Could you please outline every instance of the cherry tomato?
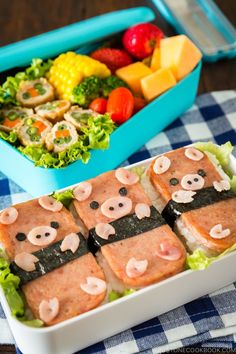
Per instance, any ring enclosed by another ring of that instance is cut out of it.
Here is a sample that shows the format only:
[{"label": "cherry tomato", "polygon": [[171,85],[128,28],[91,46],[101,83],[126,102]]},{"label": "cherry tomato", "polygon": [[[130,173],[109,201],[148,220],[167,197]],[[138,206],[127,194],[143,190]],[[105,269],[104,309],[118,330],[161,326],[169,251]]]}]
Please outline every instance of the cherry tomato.
[{"label": "cherry tomato", "polygon": [[98,113],[102,114],[106,113],[107,105],[107,100],[104,98],[97,98],[95,99],[90,103],[89,108],[94,111]]},{"label": "cherry tomato", "polygon": [[146,106],[146,102],[143,98],[139,97],[134,97],[134,109],[133,114],[137,113],[139,111]]},{"label": "cherry tomato", "polygon": [[110,113],[112,119],[115,123],[120,124],[124,123],[127,120],[132,116],[134,107],[134,98],[130,90],[124,87],[120,87],[115,89],[110,93],[107,104],[107,112]]}]

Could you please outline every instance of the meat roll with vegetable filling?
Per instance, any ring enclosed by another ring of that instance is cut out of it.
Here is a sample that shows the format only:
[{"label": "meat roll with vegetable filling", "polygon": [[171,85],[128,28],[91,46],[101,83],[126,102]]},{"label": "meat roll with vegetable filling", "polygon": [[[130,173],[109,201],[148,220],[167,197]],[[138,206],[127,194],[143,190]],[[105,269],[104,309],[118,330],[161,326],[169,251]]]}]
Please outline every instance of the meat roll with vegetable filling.
[{"label": "meat roll with vegetable filling", "polygon": [[55,152],[60,152],[65,150],[78,141],[78,135],[75,127],[71,123],[64,120],[63,121],[56,123],[46,138],[46,145],[48,149],[48,150],[52,150]]},{"label": "meat roll with vegetable filling", "polygon": [[59,100],[55,101],[49,102],[43,104],[36,107],[35,108],[36,113],[42,117],[47,119],[54,123],[59,121],[63,119],[64,113],[69,110],[70,106],[70,102],[66,100]]},{"label": "meat roll with vegetable filling", "polygon": [[47,135],[51,129],[52,128],[52,124],[48,121],[44,119],[37,115],[32,115],[27,118],[24,119],[21,124],[17,127],[17,131],[18,137],[21,142],[24,146],[33,145],[40,145],[44,143]]},{"label": "meat roll with vegetable filling", "polygon": [[236,194],[230,188],[229,179],[220,167],[215,164],[209,154],[204,153],[193,147],[187,147],[166,153],[153,161],[148,171],[150,180],[156,191],[157,195],[161,200],[162,210],[164,206],[163,214],[166,219],[177,231],[185,240],[187,245],[190,250],[200,249],[204,251],[206,255],[210,256],[219,254],[231,246],[236,242],[236,218],[235,214],[236,204]]},{"label": "meat roll with vegetable filling", "polygon": [[31,109],[24,108],[20,107],[12,107],[12,108],[0,110],[0,130],[5,130],[3,131],[9,132],[18,127],[21,123],[23,119],[33,114],[33,110]]},{"label": "meat roll with vegetable filling", "polygon": [[18,91],[16,97],[17,99],[23,106],[28,107],[35,107],[46,102],[53,100],[54,96],[54,90],[50,83],[44,78],[41,78],[36,80],[30,81],[23,81],[20,83]]}]

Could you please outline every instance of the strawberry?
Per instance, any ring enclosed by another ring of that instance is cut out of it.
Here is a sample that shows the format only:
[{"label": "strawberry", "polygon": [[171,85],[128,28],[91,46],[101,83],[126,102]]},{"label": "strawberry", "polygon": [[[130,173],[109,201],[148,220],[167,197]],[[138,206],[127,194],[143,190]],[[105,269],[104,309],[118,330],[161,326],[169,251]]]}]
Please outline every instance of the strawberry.
[{"label": "strawberry", "polygon": [[131,57],[128,53],[121,49],[107,48],[100,48],[102,49],[98,49],[92,53],[91,54],[90,56],[94,59],[95,59],[107,65],[107,66],[111,71],[113,73],[118,69],[122,67],[126,66],[132,63],[132,61],[133,61]]},{"label": "strawberry", "polygon": [[155,47],[159,47],[160,40],[164,37],[163,32],[156,26],[152,24],[148,23],[142,23],[144,24],[139,24],[129,28],[124,34],[122,39],[124,47],[130,54],[139,59],[143,59],[151,55]]}]

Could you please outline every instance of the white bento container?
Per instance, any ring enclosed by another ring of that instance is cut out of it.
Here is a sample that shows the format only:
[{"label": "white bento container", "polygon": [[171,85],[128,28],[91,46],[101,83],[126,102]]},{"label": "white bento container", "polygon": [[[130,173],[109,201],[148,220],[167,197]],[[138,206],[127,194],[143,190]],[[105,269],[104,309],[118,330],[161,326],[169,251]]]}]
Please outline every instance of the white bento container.
[{"label": "white bento container", "polygon": [[[119,299],[111,303],[106,304],[88,312],[50,327],[40,328],[34,328],[26,326],[12,316],[11,312],[1,287],[0,288],[0,300],[7,318],[18,347],[25,354],[71,354],[93,344],[161,314],[166,312],[236,281],[235,265],[236,263],[236,252],[233,252],[212,263],[207,269],[199,271],[188,270],[167,279],[156,284],[149,286],[130,295]],[[147,166],[154,158],[154,157],[129,166],[128,169],[138,166]],[[231,166],[232,170],[236,175],[236,158],[231,155]]]}]

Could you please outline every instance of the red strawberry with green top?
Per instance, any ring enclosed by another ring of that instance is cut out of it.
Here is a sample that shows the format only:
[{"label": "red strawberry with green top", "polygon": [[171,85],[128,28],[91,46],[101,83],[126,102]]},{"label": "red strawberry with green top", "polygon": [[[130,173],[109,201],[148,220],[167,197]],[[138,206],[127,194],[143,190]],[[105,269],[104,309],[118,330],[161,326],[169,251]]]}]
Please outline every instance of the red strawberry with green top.
[{"label": "red strawberry with green top", "polygon": [[132,63],[132,61],[133,61],[131,57],[128,53],[121,49],[109,48],[100,48],[102,49],[98,49],[92,53],[91,54],[90,56],[94,59],[95,59],[107,65],[107,66],[111,71],[113,73],[118,69],[122,67],[126,66]]},{"label": "red strawberry with green top", "polygon": [[160,40],[164,37],[164,33],[155,25],[148,23],[142,23],[144,24],[139,24],[129,28],[124,34],[122,39],[124,47],[130,54],[139,59],[143,59],[151,55],[155,47],[159,47]]}]

